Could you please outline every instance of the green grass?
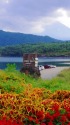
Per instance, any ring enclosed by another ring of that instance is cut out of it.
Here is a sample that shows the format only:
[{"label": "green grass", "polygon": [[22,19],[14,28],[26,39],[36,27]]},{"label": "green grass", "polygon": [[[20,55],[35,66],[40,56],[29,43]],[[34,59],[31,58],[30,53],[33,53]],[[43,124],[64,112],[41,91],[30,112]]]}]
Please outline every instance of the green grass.
[{"label": "green grass", "polygon": [[66,69],[61,72],[58,76],[50,80],[49,80],[35,79],[31,77],[27,77],[26,75],[25,79],[26,83],[30,83],[34,86],[32,87],[37,87],[44,88],[48,89],[52,91],[59,90],[70,90],[70,68],[68,69]]},{"label": "green grass", "polygon": [[13,92],[11,91],[18,93],[23,92],[24,88],[23,86],[26,84],[32,84],[33,87],[45,88],[52,91],[53,92],[57,90],[70,90],[70,68],[68,69],[63,70],[58,76],[50,80],[42,80],[41,78],[37,79],[34,78],[30,76],[24,75],[26,74],[21,73],[11,66],[11,69],[10,66],[8,66],[8,68],[4,70],[0,70],[0,86],[1,92]]}]

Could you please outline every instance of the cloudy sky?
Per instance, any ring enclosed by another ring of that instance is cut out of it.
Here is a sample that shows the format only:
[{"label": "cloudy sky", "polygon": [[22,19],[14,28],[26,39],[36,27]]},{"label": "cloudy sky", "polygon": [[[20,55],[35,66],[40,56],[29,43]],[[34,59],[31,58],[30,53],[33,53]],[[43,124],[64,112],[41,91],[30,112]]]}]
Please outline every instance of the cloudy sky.
[{"label": "cloudy sky", "polygon": [[[58,38],[64,38],[66,34],[66,38],[68,38],[70,33],[70,0],[0,0],[0,30],[15,32],[27,33],[31,34],[44,35],[49,35]],[[63,32],[65,28],[65,32],[63,34]],[[69,35],[68,33],[69,31]]]}]

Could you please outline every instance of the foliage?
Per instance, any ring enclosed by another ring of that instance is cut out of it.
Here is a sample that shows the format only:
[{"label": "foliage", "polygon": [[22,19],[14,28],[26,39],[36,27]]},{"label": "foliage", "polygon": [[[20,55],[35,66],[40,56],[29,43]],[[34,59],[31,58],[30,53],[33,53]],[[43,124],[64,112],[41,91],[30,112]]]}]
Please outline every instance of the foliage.
[{"label": "foliage", "polygon": [[41,55],[46,56],[70,56],[70,42],[66,41],[68,42],[52,42],[54,43],[50,42],[45,43],[47,42],[30,43],[26,43],[21,45],[22,44],[17,45],[2,47],[0,49],[0,55],[3,56],[21,56],[25,53],[36,53],[34,52],[38,53],[38,56],[43,56]]},{"label": "foliage", "polygon": [[13,64],[9,64],[8,62],[7,67],[5,70],[6,71],[12,71],[12,72],[16,70],[16,64],[15,63]]},{"label": "foliage", "polygon": [[15,64],[10,64],[12,65],[8,64],[6,69],[4,70],[0,70],[0,88],[2,93],[7,92],[12,92],[21,93],[19,92],[23,91],[22,85],[25,84],[25,80],[23,76],[23,74],[21,74],[18,70],[17,72]]}]

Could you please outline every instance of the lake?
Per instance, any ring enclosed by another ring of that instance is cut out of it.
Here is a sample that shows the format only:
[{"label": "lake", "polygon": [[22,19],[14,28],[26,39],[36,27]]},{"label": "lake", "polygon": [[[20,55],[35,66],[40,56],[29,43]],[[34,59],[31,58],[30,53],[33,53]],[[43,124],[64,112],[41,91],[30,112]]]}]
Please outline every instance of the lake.
[{"label": "lake", "polygon": [[[39,61],[39,65],[43,65],[47,64],[50,65],[63,66],[70,66],[70,57],[40,57],[38,59]],[[5,69],[7,64],[9,64],[7,63],[11,64],[15,63],[17,67],[17,69],[21,69],[21,68],[23,65],[23,58],[21,57],[0,57],[0,69]]]}]

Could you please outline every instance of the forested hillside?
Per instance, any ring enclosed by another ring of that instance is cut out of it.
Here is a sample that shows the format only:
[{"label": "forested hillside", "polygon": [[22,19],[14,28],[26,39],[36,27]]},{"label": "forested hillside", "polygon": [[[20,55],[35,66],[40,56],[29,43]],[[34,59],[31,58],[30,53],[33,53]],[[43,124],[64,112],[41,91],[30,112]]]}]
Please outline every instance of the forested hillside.
[{"label": "forested hillside", "polygon": [[0,30],[0,46],[5,46],[10,45],[8,46],[12,45],[23,44],[28,43],[32,43],[45,42],[54,42],[61,41],[56,39],[55,39],[48,36],[41,36],[30,34],[17,33],[11,32],[7,32]]},{"label": "forested hillside", "polygon": [[53,42],[49,43],[43,42],[45,43],[40,42],[42,43],[38,43],[28,44],[29,43],[25,44],[12,46],[0,47],[0,56],[21,56],[25,53],[36,53],[37,52],[39,56],[70,56],[70,42],[55,42],[51,43]]}]

